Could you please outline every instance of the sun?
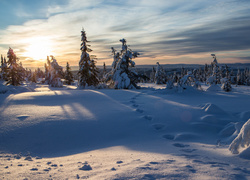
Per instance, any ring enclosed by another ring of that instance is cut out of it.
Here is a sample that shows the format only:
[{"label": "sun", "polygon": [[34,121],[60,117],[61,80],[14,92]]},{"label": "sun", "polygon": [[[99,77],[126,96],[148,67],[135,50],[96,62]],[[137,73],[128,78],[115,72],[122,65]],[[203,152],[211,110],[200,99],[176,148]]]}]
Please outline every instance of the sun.
[{"label": "sun", "polygon": [[23,55],[28,58],[34,60],[42,60],[46,59],[47,56],[52,55],[53,55],[52,48],[52,44],[50,40],[42,38],[34,38],[30,40],[29,44],[25,50],[24,54]]}]

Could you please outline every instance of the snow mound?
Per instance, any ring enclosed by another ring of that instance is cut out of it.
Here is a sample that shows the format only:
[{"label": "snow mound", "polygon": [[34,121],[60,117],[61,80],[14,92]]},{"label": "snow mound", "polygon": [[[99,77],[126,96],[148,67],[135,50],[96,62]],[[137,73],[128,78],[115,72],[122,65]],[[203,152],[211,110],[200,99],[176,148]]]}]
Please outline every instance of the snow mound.
[{"label": "snow mound", "polygon": [[8,87],[2,84],[0,84],[0,94],[4,94],[10,89]]},{"label": "snow mound", "polygon": [[219,133],[221,131],[222,127],[221,125],[214,124],[203,122],[194,122],[190,124],[193,126],[193,130],[197,132],[208,132]]},{"label": "snow mound", "polygon": [[[230,151],[234,154],[239,154],[240,147],[241,148],[246,148],[244,147],[249,146],[250,142],[250,118],[242,127],[239,134],[238,135],[233,141],[230,145],[229,148]],[[248,151],[247,152],[249,152],[249,156],[250,158],[250,150]],[[244,151],[244,153],[246,157],[246,151],[245,153]]]},{"label": "snow mound", "polygon": [[220,108],[214,104],[210,103],[208,103],[201,109],[204,109],[204,111],[210,114],[225,114],[225,111]]},{"label": "snow mound", "polygon": [[245,111],[241,113],[240,112],[240,117],[245,123],[249,118],[250,120],[250,111]]},{"label": "snow mound", "polygon": [[164,129],[165,125],[161,124],[153,124],[152,127],[156,130],[160,130]]},{"label": "snow mound", "polygon": [[239,157],[250,160],[250,147],[249,147],[245,149],[239,154]]},{"label": "snow mound", "polygon": [[220,136],[223,137],[227,137],[233,135],[236,130],[235,123],[230,123],[226,125],[219,133]]},{"label": "snow mound", "polygon": [[225,125],[229,123],[231,121],[227,119],[221,119],[216,117],[216,116],[209,114],[210,115],[206,115],[200,118],[201,121],[203,122],[215,124],[220,125]]},{"label": "snow mound", "polygon": [[193,133],[180,133],[176,135],[174,139],[174,140],[179,141],[183,141],[188,140],[195,139],[199,137],[197,134]]},{"label": "snow mound", "polygon": [[31,92],[35,90],[30,87],[24,86],[14,86],[10,85],[6,86],[0,83],[0,94],[5,94],[5,93],[9,94],[18,93],[27,92]]},{"label": "snow mound", "polygon": [[212,85],[208,87],[206,91],[210,92],[221,91],[221,88],[217,85]]}]

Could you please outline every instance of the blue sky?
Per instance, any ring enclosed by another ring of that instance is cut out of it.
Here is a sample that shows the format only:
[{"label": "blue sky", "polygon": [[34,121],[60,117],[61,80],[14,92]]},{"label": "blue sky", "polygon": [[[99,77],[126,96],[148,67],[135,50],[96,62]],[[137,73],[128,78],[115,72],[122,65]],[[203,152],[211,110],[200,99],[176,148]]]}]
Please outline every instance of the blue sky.
[{"label": "blue sky", "polygon": [[135,60],[136,64],[154,64],[158,61],[162,64],[166,64],[185,63],[189,64],[194,63],[203,64],[211,62],[211,53],[216,53],[220,63],[231,63],[235,62],[250,63],[250,0],[192,0],[188,1],[184,0],[129,0],[125,1],[119,0],[31,0],[0,0],[0,53],[6,55],[8,47],[12,47],[25,66],[41,66],[46,58],[46,55],[54,55],[60,64],[64,66],[68,60],[71,65],[78,65],[80,57],[80,30],[84,27],[92,49],[92,54],[97,56],[98,60],[98,65],[107,64],[111,64],[112,60],[110,47],[114,47],[119,51],[120,45],[119,39],[125,38],[131,49],[141,52],[141,56]]}]

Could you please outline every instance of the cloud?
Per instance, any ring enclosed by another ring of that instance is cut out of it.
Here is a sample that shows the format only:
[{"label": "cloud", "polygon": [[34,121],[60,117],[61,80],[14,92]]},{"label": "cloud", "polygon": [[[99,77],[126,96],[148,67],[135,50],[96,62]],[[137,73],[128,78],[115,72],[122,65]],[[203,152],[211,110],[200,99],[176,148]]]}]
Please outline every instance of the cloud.
[{"label": "cloud", "polygon": [[[52,51],[60,63],[65,63],[70,60],[72,65],[77,65],[80,57],[80,30],[84,27],[93,52],[102,62],[106,60],[107,64],[111,64],[110,47],[114,47],[119,50],[121,45],[118,39],[126,38],[128,43],[133,50],[142,51],[140,61],[144,60],[153,60],[166,58],[166,63],[171,57],[177,59],[187,55],[204,53],[225,51],[247,51],[250,40],[248,33],[250,27],[249,22],[250,18],[249,7],[250,3],[246,1],[225,0],[218,2],[214,0],[208,1],[193,0],[191,3],[185,0],[169,1],[161,0],[155,1],[147,0],[129,1],[113,0],[98,0],[88,1],[74,0],[70,0],[61,3],[47,4],[47,8],[42,11],[46,14],[46,18],[29,20],[21,25],[12,25],[0,31],[0,52],[8,44],[19,49],[18,53],[22,54],[34,41],[34,39],[39,39],[36,41],[47,41],[51,42]],[[240,57],[239,52],[236,56]]]}]

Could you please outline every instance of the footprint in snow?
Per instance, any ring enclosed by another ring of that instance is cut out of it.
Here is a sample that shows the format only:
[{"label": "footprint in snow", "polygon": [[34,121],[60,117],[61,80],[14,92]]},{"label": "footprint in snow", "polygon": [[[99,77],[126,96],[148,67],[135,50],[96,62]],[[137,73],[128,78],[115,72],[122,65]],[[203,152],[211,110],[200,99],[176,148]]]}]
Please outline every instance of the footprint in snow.
[{"label": "footprint in snow", "polygon": [[173,146],[181,148],[187,147],[191,146],[190,145],[178,143],[171,144],[173,145]]},{"label": "footprint in snow", "polygon": [[142,113],[145,112],[141,109],[136,109],[136,112]]},{"label": "footprint in snow", "polygon": [[175,160],[168,160],[164,163],[169,164],[171,164],[177,161]]},{"label": "footprint in snow", "polygon": [[33,171],[38,171],[38,169],[36,168],[33,168],[29,170]]},{"label": "footprint in snow", "polygon": [[229,176],[229,180],[246,180],[249,179],[245,176],[241,174],[232,174]]},{"label": "footprint in snow", "polygon": [[86,164],[80,168],[78,169],[81,170],[88,171],[92,170],[92,167],[90,165]]},{"label": "footprint in snow", "polygon": [[135,104],[131,105],[134,107],[138,107],[140,105]]},{"label": "footprint in snow", "polygon": [[149,162],[149,164],[159,164],[159,162]]},{"label": "footprint in snow", "polygon": [[235,167],[237,168],[233,168],[233,170],[240,171],[243,173],[250,174],[250,170],[246,169],[248,168],[243,168],[243,169],[239,167]]},{"label": "footprint in snow", "polygon": [[218,167],[229,166],[229,164],[228,163],[218,162],[210,161],[206,162],[199,160],[193,160],[194,163],[205,164],[211,165],[211,167]]},{"label": "footprint in snow", "polygon": [[162,130],[165,126],[166,125],[160,124],[153,124],[152,127],[156,130]]},{"label": "footprint in snow", "polygon": [[181,149],[179,150],[187,153],[191,153],[197,150],[198,149]]},{"label": "footprint in snow", "polygon": [[143,116],[144,119],[149,120],[149,121],[153,119],[151,116],[147,115]]},{"label": "footprint in snow", "polygon": [[135,101],[133,100],[131,100],[130,103],[135,103]]},{"label": "footprint in snow", "polygon": [[174,140],[175,136],[170,134],[166,134],[162,136],[164,138],[168,140]]},{"label": "footprint in snow", "polygon": [[22,121],[26,120],[26,119],[31,116],[26,115],[21,115],[16,117],[18,118],[18,119]]},{"label": "footprint in snow", "polygon": [[48,169],[44,169],[43,171],[50,171],[52,169],[50,168],[46,168]]},{"label": "footprint in snow", "polygon": [[177,156],[182,156],[188,159],[193,159],[199,157],[201,155],[191,154],[181,154]]},{"label": "footprint in snow", "polygon": [[196,173],[196,171],[192,166],[188,165],[186,165],[185,168],[187,168],[190,172],[195,173]]}]

